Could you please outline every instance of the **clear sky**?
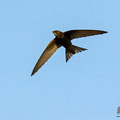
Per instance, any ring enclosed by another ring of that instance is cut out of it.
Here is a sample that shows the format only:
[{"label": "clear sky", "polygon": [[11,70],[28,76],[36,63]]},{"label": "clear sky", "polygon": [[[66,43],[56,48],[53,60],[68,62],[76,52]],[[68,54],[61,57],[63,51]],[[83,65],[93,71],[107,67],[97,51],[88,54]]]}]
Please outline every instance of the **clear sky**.
[{"label": "clear sky", "polygon": [[[0,71],[0,120],[117,120],[116,115],[117,107],[120,106],[120,0],[1,0],[0,3]],[[52,33],[53,30],[67,31],[72,29],[95,29],[108,31],[108,34],[94,36],[73,40],[73,44],[88,49],[87,51],[74,55],[66,65],[65,58],[65,52],[64,48],[60,48],[51,58],[34,76],[30,76],[33,69],[36,63],[46,46],[54,37]]]}]

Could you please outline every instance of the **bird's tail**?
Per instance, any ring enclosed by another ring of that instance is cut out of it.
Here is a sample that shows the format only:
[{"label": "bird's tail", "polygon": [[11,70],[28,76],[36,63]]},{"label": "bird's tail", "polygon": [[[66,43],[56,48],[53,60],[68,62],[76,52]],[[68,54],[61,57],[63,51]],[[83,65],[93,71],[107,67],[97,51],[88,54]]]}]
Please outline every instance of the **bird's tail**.
[{"label": "bird's tail", "polygon": [[66,49],[66,63],[71,57],[72,56],[76,53],[77,53],[87,50],[86,48],[76,47],[78,46],[71,45],[70,47]]}]

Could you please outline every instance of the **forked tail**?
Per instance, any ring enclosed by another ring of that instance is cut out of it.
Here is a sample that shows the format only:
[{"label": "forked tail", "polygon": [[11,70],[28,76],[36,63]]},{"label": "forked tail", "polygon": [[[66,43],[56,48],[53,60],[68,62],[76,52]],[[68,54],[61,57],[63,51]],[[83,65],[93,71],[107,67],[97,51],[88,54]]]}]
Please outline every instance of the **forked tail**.
[{"label": "forked tail", "polygon": [[71,45],[70,47],[66,49],[66,63],[71,57],[72,56],[76,53],[77,53],[87,50],[86,48],[76,47],[78,46]]}]

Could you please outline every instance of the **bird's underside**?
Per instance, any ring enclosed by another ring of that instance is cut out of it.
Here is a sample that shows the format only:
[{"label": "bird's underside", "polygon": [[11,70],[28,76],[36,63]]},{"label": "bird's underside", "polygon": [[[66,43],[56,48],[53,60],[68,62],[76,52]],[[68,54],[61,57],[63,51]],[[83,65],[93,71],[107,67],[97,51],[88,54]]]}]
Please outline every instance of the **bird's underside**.
[{"label": "bird's underside", "polygon": [[47,60],[51,57],[56,50],[62,46],[65,47],[66,51],[66,62],[68,61],[73,54],[84,51],[84,50],[88,50],[85,48],[83,48],[72,45],[71,40],[77,38],[85,37],[90,36],[101,34],[107,33],[106,31],[96,30],[72,30],[64,32],[63,32],[56,30],[57,31],[53,31],[53,32],[55,36],[55,37],[48,45],[42,54],[35,66],[33,70],[31,75],[35,74],[38,70],[39,69],[43,66],[41,65],[44,65]]}]

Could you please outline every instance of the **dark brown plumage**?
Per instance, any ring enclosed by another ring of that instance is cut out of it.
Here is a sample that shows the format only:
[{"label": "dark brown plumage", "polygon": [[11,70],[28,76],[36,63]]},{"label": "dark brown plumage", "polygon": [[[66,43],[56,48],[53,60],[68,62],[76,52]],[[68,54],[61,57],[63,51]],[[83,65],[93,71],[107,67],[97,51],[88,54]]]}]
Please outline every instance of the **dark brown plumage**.
[{"label": "dark brown plumage", "polygon": [[54,32],[53,30],[53,35],[54,33],[55,37],[48,45],[42,54],[34,68],[31,75],[32,75],[37,72],[39,68],[41,68],[44,63],[49,59],[56,50],[62,46],[65,48],[66,52],[66,63],[70,58],[70,57],[76,53],[81,52],[87,50],[86,48],[83,48],[72,45],[72,44],[71,40],[77,38],[79,38],[89,36],[101,34],[107,33],[106,31],[96,30],[72,30],[64,32],[63,32],[56,30]]}]

